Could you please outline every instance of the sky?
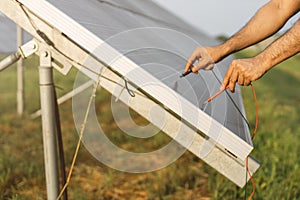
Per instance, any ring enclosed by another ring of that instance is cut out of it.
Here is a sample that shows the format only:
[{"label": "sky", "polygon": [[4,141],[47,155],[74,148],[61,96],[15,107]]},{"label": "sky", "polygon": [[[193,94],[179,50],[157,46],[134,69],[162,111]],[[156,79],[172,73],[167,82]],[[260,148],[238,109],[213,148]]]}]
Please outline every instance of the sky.
[{"label": "sky", "polygon": [[[268,2],[270,0],[154,0],[159,4],[181,17],[186,21],[201,30],[205,33],[212,36],[216,36],[223,35],[230,36],[240,30],[256,12],[259,8]],[[286,29],[296,20],[293,19],[287,23]]]},{"label": "sky", "polygon": [[[205,33],[211,36],[221,36],[219,35],[231,36],[243,27],[256,12],[259,8],[268,2],[270,0],[153,0],[167,9],[180,17],[189,23]],[[283,30],[287,30],[300,16],[299,14],[292,19],[291,19],[283,29]]]}]

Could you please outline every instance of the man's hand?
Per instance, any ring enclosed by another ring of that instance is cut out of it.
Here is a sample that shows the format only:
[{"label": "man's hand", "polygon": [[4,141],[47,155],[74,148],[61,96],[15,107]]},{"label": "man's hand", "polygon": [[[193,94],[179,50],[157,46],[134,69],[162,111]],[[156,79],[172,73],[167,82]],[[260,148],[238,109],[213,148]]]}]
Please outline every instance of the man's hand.
[{"label": "man's hand", "polygon": [[[197,72],[201,69],[210,70],[214,67],[214,63],[215,63],[220,59],[216,57],[218,57],[219,53],[217,50],[217,47],[199,47],[195,49],[195,50],[187,61],[184,71],[184,73],[188,71],[190,69],[195,73],[199,73]],[[197,62],[194,66],[194,64],[197,60]]]},{"label": "man's hand", "polygon": [[[189,69],[196,73],[201,69],[209,70],[213,68],[214,64],[231,54],[245,48],[257,43],[267,38],[277,32],[286,22],[293,15],[300,11],[300,0],[270,0],[267,4],[263,6],[249,22],[237,33],[221,45],[214,47],[198,47],[189,58],[185,67],[184,73],[189,71]],[[241,85],[246,86],[263,76],[266,72],[279,63],[300,52],[300,20],[298,20],[296,24],[285,34],[275,41],[262,52],[254,58],[235,60],[232,62],[224,78],[221,89],[224,89],[228,86],[233,93],[237,82]],[[192,65],[197,61],[196,65]]]},{"label": "man's hand", "polygon": [[225,76],[222,84],[221,89],[225,89],[228,86],[231,91],[234,92],[236,83],[237,83],[242,86],[247,86],[251,84],[251,82],[256,80],[263,76],[266,72],[266,67],[262,64],[265,63],[256,57],[252,57],[254,58],[240,59],[234,60],[230,65]]},{"label": "man's hand", "polygon": [[285,60],[295,55],[300,52],[300,20],[298,20],[290,30],[276,40],[270,45],[262,52],[256,56],[252,58],[235,60],[231,63],[222,83],[221,90],[229,86],[229,88],[232,92],[234,91],[236,82],[237,82],[241,85],[247,86],[247,85],[263,76],[268,70]]}]

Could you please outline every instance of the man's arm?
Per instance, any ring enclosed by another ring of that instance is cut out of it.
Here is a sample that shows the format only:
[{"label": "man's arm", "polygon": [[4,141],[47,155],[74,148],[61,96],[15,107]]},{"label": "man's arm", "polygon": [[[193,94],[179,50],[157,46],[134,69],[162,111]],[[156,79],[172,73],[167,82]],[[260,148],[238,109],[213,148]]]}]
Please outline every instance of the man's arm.
[{"label": "man's arm", "polygon": [[267,38],[277,32],[286,22],[289,18],[299,11],[300,7],[300,0],[272,0],[262,7],[246,25],[242,29],[223,44],[219,47],[224,49],[225,56],[245,48],[257,43]]},{"label": "man's arm", "polygon": [[[277,32],[286,22],[286,21],[300,9],[300,0],[271,0],[270,2],[263,6],[247,24],[237,33],[224,43],[218,46],[214,47],[201,47],[197,48],[188,60],[184,71],[186,72],[191,68],[194,73],[203,68],[207,69],[211,69],[213,64],[218,62],[230,54],[240,50],[257,43],[263,40]],[[198,62],[194,67],[193,64],[197,59]]]},{"label": "man's arm", "polygon": [[298,20],[294,26],[286,33],[275,41],[262,52],[253,58],[243,59],[234,60],[231,64],[224,78],[221,89],[223,89],[228,85],[230,90],[234,92],[235,85],[237,81],[241,85],[247,85],[263,76],[266,72],[279,63],[291,57],[300,52],[300,20]]},{"label": "man's arm", "polygon": [[268,64],[264,67],[266,67],[266,71],[273,67],[274,66],[289,58],[298,53],[299,53],[300,49],[300,20],[298,20],[290,30],[278,39],[275,41],[256,57],[261,60],[266,60],[264,61]]}]

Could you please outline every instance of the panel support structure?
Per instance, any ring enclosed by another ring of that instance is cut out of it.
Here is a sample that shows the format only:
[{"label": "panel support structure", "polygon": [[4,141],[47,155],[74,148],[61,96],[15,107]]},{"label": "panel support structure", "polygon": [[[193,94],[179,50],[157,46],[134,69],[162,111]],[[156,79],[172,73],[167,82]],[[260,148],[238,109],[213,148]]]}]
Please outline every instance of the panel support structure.
[{"label": "panel support structure", "polygon": [[43,134],[44,154],[45,170],[46,178],[47,196],[48,200],[55,200],[59,194],[59,186],[58,163],[57,149],[56,130],[56,126],[57,126],[55,118],[55,100],[53,80],[53,68],[51,62],[51,57],[50,52],[46,51],[42,51],[40,57],[40,65],[39,70],[40,82],[40,96],[41,100],[42,120]]},{"label": "panel support structure", "polygon": [[[20,59],[17,64],[17,111],[18,115],[22,116],[24,111],[24,74],[23,65],[23,61],[24,60]],[[21,27],[17,25],[17,48],[18,48],[23,45],[23,30]]]},{"label": "panel support structure", "polygon": [[[94,34],[63,13],[46,1],[41,1],[37,4],[35,0],[19,0],[22,5],[27,8],[27,13],[30,17],[30,21],[34,21],[37,27],[45,33],[53,43],[55,47],[65,54],[65,48],[59,48],[66,43],[59,44],[59,41],[65,36],[75,44],[91,54],[107,66],[109,65],[112,70],[125,77],[132,83],[137,86],[142,85],[145,83],[156,83],[154,84],[149,84],[147,88],[145,88],[144,92],[153,97],[159,102],[166,106],[176,114],[180,116],[182,110],[191,114],[181,116],[184,120],[189,122],[193,126],[206,135],[240,159],[244,161],[253,149],[252,145],[238,136],[220,123],[205,113],[189,101],[181,96],[175,93],[176,99],[166,94],[156,86],[166,87],[167,86],[155,77],[148,73],[142,68],[130,59],[121,53]],[[70,58],[75,61],[79,60],[82,57],[76,57],[74,53],[74,49],[70,49]],[[218,130],[218,134],[212,134],[216,131],[210,131],[211,126]],[[89,70],[95,72],[100,72],[92,66]],[[25,23],[30,23],[27,17],[25,15]],[[31,25],[30,31],[36,32]],[[41,20],[47,23],[39,24]],[[181,106],[178,106],[177,101],[179,101]],[[39,34],[36,38],[42,38]],[[50,27],[50,34],[47,33]],[[199,120],[204,123],[199,124]],[[58,32],[62,34],[54,34]],[[197,118],[190,116],[198,116]],[[14,9],[14,15],[16,12]]]},{"label": "panel support structure", "polygon": [[[92,80],[97,81],[98,77],[98,73],[103,66],[96,58],[91,66],[86,66],[86,60],[94,50],[102,44],[101,40],[56,9],[45,1],[41,1],[37,4],[35,0],[20,0],[28,9],[28,13],[31,20],[35,22],[36,26],[45,33],[54,44],[56,48],[66,56],[72,59],[70,63]],[[251,148],[245,148],[243,153],[237,158],[227,153],[225,149],[221,146],[214,146],[211,152],[207,156],[203,157],[199,154],[201,145],[206,143],[206,138],[197,133],[193,142],[190,146],[186,146],[191,152],[242,188],[245,184],[245,165],[243,157],[250,152]],[[0,1],[0,11],[18,24],[24,29],[32,35],[39,41],[43,41],[32,26],[17,2],[13,0]],[[153,105],[156,103],[142,94],[137,96],[129,101],[126,92],[112,95],[119,95],[119,99],[135,110],[151,122],[152,119],[148,117],[149,110],[146,110],[144,105]],[[187,134],[195,134],[194,130],[172,115],[168,113],[168,124],[163,131],[174,139],[174,133],[172,130],[177,126],[183,126]],[[53,118],[49,118],[51,113],[53,116],[53,110],[42,104],[42,108],[45,107],[46,111],[42,111],[43,121],[43,125],[49,123],[45,125],[45,129],[54,124]],[[103,78],[100,83],[104,88],[112,93],[119,91],[124,87],[117,89],[118,86]],[[101,74],[117,83],[122,82],[120,75],[115,73],[111,69],[107,69]],[[252,174],[258,169],[259,165],[254,159],[249,158],[249,168]],[[50,69],[44,66],[40,68],[46,68],[49,73],[52,72],[51,64],[51,60],[48,60]],[[185,146],[184,138],[178,138],[177,142]],[[48,98],[46,94],[43,101],[53,101],[53,98]],[[50,88],[53,92],[53,85],[49,88],[45,86],[45,93]],[[235,142],[226,136],[228,142]],[[239,147],[245,147],[243,142]],[[94,57],[101,58],[98,54]],[[52,56],[56,58],[54,51]],[[49,176],[49,170],[45,173]],[[51,120],[51,124],[46,120]],[[45,160],[50,159],[45,156]],[[136,65],[132,62],[132,66]],[[48,163],[46,167],[50,167]]]}]

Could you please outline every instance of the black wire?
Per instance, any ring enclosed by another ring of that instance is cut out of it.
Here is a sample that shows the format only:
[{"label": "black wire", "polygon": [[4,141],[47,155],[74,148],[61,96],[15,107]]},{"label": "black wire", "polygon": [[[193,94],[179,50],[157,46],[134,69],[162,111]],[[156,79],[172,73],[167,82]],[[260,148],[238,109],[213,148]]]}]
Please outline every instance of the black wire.
[{"label": "black wire", "polygon": [[[226,93],[228,97],[229,97],[234,106],[238,111],[244,120],[247,124],[248,127],[250,128],[249,122],[248,121],[241,111],[238,107],[234,100],[232,98],[229,94],[227,90]],[[247,170],[246,168],[245,183],[245,194],[244,199],[246,200],[247,198],[247,187],[248,175]],[[220,84],[222,84],[221,80],[219,79],[213,70],[211,70],[213,74]]]},{"label": "black wire", "polygon": [[[60,161],[60,167],[62,182],[63,187],[66,183],[67,177],[66,179],[65,161],[64,151],[63,142],[62,132],[61,127],[60,118],[59,109],[57,101],[57,96],[56,91],[54,85],[53,86],[54,99],[55,113],[55,118],[57,133],[58,145],[58,149]],[[68,200],[68,195],[67,188],[66,188],[63,194],[63,198],[64,200]]]},{"label": "black wire", "polygon": [[[248,121],[244,115],[243,115],[242,111],[241,111],[236,103],[230,95],[228,91],[226,89],[225,91],[228,97],[233,104],[234,106],[241,116],[246,123],[249,129],[250,127],[250,125]],[[211,70],[213,74],[219,83],[222,84],[222,82],[217,76],[213,70]]]},{"label": "black wire", "polygon": [[[54,112],[55,112],[56,134],[57,134],[58,144],[58,150],[60,162],[60,170],[62,182],[62,185],[65,185],[66,181],[65,161],[63,143],[62,136],[62,132],[60,122],[59,108],[58,107],[56,89],[55,91],[55,87],[52,83],[54,99],[55,105],[54,103],[55,108]],[[54,45],[54,44],[45,33],[38,29],[36,25],[32,20],[22,4],[21,3],[17,1],[19,4],[22,10],[28,19],[31,25],[35,30],[38,35],[44,40],[44,42],[55,49],[56,49]],[[68,196],[67,189],[66,189],[63,194],[63,199],[66,200],[68,199]]]},{"label": "black wire", "polygon": [[[248,121],[239,108],[233,99],[229,94],[227,90],[226,93],[228,97],[229,97],[234,106],[238,111],[244,120],[247,124],[250,129],[249,121],[248,123]],[[246,200],[247,198],[247,187],[248,175],[247,170],[246,168],[245,183],[245,194],[244,199]],[[213,74],[220,84],[222,84],[221,80],[219,79],[213,70],[211,70]]]},{"label": "black wire", "polygon": [[135,97],[135,93],[130,89],[129,89],[128,85],[128,81],[125,79],[124,78],[125,83],[125,87],[128,93],[131,97]]}]

